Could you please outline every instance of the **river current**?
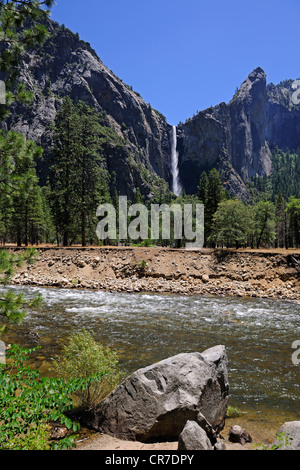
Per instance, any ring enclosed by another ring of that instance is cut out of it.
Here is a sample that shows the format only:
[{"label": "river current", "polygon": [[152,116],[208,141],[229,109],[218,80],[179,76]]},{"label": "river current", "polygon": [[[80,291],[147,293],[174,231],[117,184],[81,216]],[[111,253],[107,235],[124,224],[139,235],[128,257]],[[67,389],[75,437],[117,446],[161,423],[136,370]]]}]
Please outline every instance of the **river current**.
[{"label": "river current", "polygon": [[[299,400],[300,396],[300,365],[293,364],[292,357],[293,353],[292,344],[300,338],[300,303],[259,299],[224,298],[172,295],[110,293],[98,291],[21,287],[8,288],[32,298],[37,293],[42,293],[43,303],[39,308],[29,311],[22,325],[10,327],[2,338],[5,342],[16,343],[24,347],[41,346],[34,358],[38,366],[45,374],[53,357],[60,353],[62,345],[67,343],[70,332],[84,328],[92,331],[99,342],[110,347],[118,352],[121,367],[127,375],[138,369],[182,352],[201,352],[210,347],[221,344],[226,346],[229,364],[230,404],[251,413],[277,416],[279,420],[300,420]],[[8,287],[1,287],[0,292],[4,292]]]}]

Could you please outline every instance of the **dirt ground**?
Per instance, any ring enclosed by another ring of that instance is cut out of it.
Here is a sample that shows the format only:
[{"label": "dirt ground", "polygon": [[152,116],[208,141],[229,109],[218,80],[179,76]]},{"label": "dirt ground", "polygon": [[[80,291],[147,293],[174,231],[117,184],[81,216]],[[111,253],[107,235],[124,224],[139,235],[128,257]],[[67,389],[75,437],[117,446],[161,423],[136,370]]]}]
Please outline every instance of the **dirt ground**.
[{"label": "dirt ground", "polygon": [[[226,450],[231,451],[235,450],[240,451],[259,450],[275,441],[276,434],[282,423],[266,423],[262,421],[250,421],[242,417],[227,419],[224,430],[221,432],[222,439],[226,446]],[[126,451],[131,450],[159,451],[163,450],[172,451],[177,451],[178,447],[178,442],[162,442],[147,444],[141,442],[121,440],[111,436],[94,432],[88,432],[87,436],[84,436],[78,441],[76,450],[99,451]],[[239,425],[244,429],[246,429],[252,438],[252,442],[244,445],[229,442],[228,438],[230,428],[234,425]]]},{"label": "dirt ground", "polygon": [[[114,451],[112,450],[121,451],[163,451],[177,451],[178,447],[178,442],[170,442],[147,444],[137,442],[123,441],[110,436],[105,435],[101,435],[90,439],[86,442],[79,443],[76,450],[93,451]],[[239,444],[234,444],[226,442],[226,450],[253,450],[251,444],[246,444],[243,446]]]}]

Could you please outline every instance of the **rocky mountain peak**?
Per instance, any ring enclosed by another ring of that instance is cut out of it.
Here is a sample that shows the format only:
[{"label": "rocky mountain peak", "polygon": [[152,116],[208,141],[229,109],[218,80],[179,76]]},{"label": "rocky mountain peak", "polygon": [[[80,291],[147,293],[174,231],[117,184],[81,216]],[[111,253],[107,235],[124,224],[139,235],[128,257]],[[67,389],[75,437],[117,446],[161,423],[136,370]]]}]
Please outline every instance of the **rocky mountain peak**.
[{"label": "rocky mountain peak", "polygon": [[[123,146],[111,144],[105,151],[105,163],[108,173],[116,175],[116,188],[119,193],[133,197],[138,186],[144,196],[151,197],[153,190],[170,187],[172,182],[171,155],[172,128],[161,114],[144,101],[142,97],[104,65],[89,43],[82,41],[77,34],[52,21],[48,21],[50,37],[43,46],[27,53],[20,67],[20,78],[34,94],[34,102],[29,109],[17,104],[13,106],[11,117],[5,124],[6,128],[20,132],[44,147],[46,163],[47,152],[51,145],[51,127],[64,96],[69,96],[75,100],[82,100],[106,116],[107,125],[112,127],[123,142]],[[277,146],[284,150],[288,148],[293,149],[300,147],[300,106],[293,103],[293,80],[288,80],[277,86],[267,83],[266,73],[260,66],[250,73],[231,101],[200,112],[193,118],[177,126],[177,149],[179,153],[179,166],[180,180],[187,193],[196,193],[202,172],[217,168],[220,172],[224,183],[230,194],[243,199],[248,199],[246,184],[252,177],[270,175],[272,168],[271,149]]]}]

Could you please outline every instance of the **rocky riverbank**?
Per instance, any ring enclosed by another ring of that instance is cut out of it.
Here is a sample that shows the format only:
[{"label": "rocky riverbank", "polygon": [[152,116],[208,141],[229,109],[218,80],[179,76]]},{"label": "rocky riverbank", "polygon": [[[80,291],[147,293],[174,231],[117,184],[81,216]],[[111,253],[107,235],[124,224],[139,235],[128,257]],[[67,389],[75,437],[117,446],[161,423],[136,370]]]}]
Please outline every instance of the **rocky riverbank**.
[{"label": "rocky riverbank", "polygon": [[251,297],[300,301],[300,251],[279,251],[192,250],[179,250],[159,248],[105,247],[82,248],[76,247],[68,248],[38,247],[39,253],[36,263],[25,266],[18,271],[13,279],[13,284],[46,287],[74,288],[93,289],[118,292],[143,292],[168,293],[188,295],[205,295]]}]

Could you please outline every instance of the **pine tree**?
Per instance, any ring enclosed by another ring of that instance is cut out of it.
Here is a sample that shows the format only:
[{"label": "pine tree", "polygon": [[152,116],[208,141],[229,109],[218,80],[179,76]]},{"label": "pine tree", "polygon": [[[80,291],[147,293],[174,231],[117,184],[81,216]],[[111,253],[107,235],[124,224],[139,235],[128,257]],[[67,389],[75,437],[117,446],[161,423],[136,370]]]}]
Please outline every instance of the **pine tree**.
[{"label": "pine tree", "polygon": [[211,234],[212,227],[213,221],[213,217],[217,210],[219,205],[222,200],[223,194],[223,187],[220,175],[216,169],[212,169],[210,173],[209,173],[207,189],[207,197],[205,207],[205,239],[208,240]]},{"label": "pine tree", "polygon": [[110,197],[108,187],[108,181],[105,180],[105,173],[101,165],[103,161],[102,155],[102,144],[106,142],[106,136],[105,129],[100,124],[100,115],[92,108],[85,103],[79,102],[77,106],[78,111],[77,118],[77,126],[79,131],[75,145],[76,160],[75,164],[75,168],[78,184],[76,193],[77,209],[81,216],[81,242],[82,246],[86,246],[87,240],[88,220],[94,219],[98,205],[105,202],[110,202]]},{"label": "pine tree", "polygon": [[[42,43],[46,38],[48,33],[46,27],[38,22],[47,18],[49,12],[42,7],[50,8],[55,0],[0,0],[0,46],[1,50],[0,65],[0,72],[4,73],[5,85],[5,105],[0,105],[0,119],[3,120],[9,113],[9,106],[16,100],[26,103],[31,100],[31,95],[25,88],[24,84],[17,80],[19,62],[24,50]],[[11,141],[15,141],[14,155],[18,155],[18,144],[24,149],[24,141],[11,134],[0,133],[0,212],[1,220],[0,225],[1,233],[4,243],[7,239],[12,217],[17,213],[12,205],[13,200],[16,196],[16,189],[15,184],[25,185],[24,173],[12,181],[12,173],[17,165],[8,151]],[[0,315],[11,320],[20,320],[23,313],[20,309],[24,304],[31,305],[40,302],[40,298],[34,299],[33,304],[9,291],[5,297],[0,300]],[[15,264],[21,262],[3,249],[0,253],[0,273],[4,275],[2,282],[6,281],[12,273]],[[34,170],[30,164],[31,180],[36,190]],[[30,145],[33,151],[32,156],[36,151],[31,144],[26,143],[28,153]],[[31,26],[24,28],[25,22]],[[31,251],[27,256],[31,257]]]},{"label": "pine tree", "polygon": [[276,235],[276,247],[279,248],[287,247],[287,222],[286,203],[285,199],[284,199],[281,191],[280,191],[277,197],[276,202],[276,229],[275,227]]},{"label": "pine tree", "polygon": [[6,96],[6,105],[0,106],[0,118],[2,119],[9,114],[9,106],[15,101],[26,103],[30,102],[32,95],[26,88],[23,83],[18,80],[18,66],[23,53],[30,48],[37,44],[41,44],[46,40],[48,33],[46,26],[42,22],[49,16],[49,8],[54,4],[54,0],[0,0],[0,45],[1,49],[0,66],[0,71],[5,74]]},{"label": "pine tree", "polygon": [[198,192],[197,195],[200,201],[206,206],[208,194],[208,186],[209,182],[208,177],[206,172],[204,171],[201,176],[200,181],[198,188]]},{"label": "pine tree", "polygon": [[2,130],[0,141],[0,156],[1,168],[0,172],[1,198],[2,226],[4,226],[5,236],[5,241],[9,235],[21,246],[22,242],[27,246],[29,241],[29,232],[30,228],[37,227],[43,219],[43,213],[39,198],[40,188],[38,184],[38,179],[35,168],[35,160],[41,156],[42,149],[33,142],[27,139],[22,135],[12,131],[6,133]]},{"label": "pine tree", "polygon": [[76,231],[74,227],[75,217],[74,182],[74,167],[76,159],[75,154],[75,143],[77,136],[76,122],[77,118],[75,106],[70,98],[66,97],[63,101],[62,105],[56,116],[53,137],[53,148],[50,159],[50,176],[51,198],[51,203],[56,231],[58,245],[61,235],[63,240],[63,246],[68,246]]},{"label": "pine tree", "polygon": [[2,244],[5,245],[8,240],[9,236],[9,231],[11,223],[11,219],[13,210],[12,201],[12,188],[11,176],[13,169],[13,163],[11,158],[10,149],[10,144],[4,131],[0,132],[0,209],[0,216],[1,238]]},{"label": "pine tree", "polygon": [[56,118],[54,134],[54,145],[51,160],[51,169],[50,178],[52,193],[53,213],[58,236],[62,235],[64,247],[68,245],[80,235],[82,246],[86,246],[88,238],[92,242],[96,235],[96,210],[100,204],[111,201],[107,173],[103,167],[102,149],[104,144],[114,136],[108,128],[100,124],[101,118],[100,114],[83,102],[73,103],[70,98],[66,98]]},{"label": "pine tree", "polygon": [[286,211],[289,219],[289,228],[290,234],[289,234],[291,241],[292,246],[296,247],[300,247],[300,198],[292,197],[291,197],[288,202]]},{"label": "pine tree", "polygon": [[[41,302],[41,296],[39,295],[35,296],[33,300],[26,300],[22,294],[16,294],[10,289],[6,294],[1,296],[0,299],[0,331],[4,331],[6,322],[15,323],[19,323],[25,317],[25,308],[32,308],[38,306]],[[36,256],[36,252],[34,249],[30,249],[21,254],[11,253],[3,248],[0,252],[0,284],[5,285],[10,282],[15,270],[15,268],[20,267],[26,262],[34,262]],[[1,325],[2,321],[5,325]]]}]

